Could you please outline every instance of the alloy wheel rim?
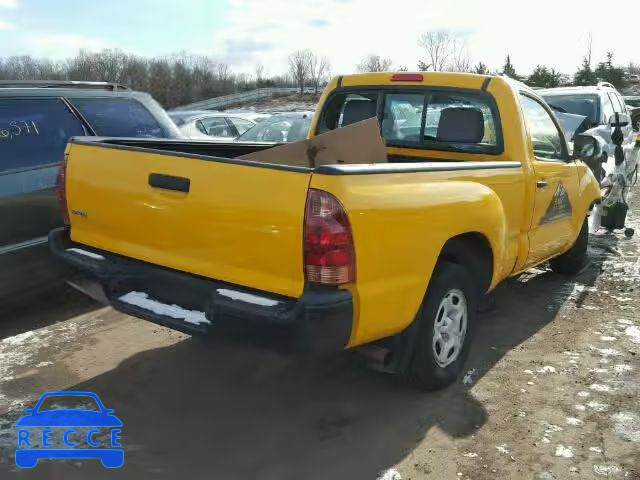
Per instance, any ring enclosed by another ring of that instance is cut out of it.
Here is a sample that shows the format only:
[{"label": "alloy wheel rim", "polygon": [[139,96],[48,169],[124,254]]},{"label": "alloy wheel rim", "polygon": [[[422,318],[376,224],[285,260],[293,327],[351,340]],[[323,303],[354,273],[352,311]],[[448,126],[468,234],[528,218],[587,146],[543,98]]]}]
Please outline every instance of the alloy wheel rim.
[{"label": "alloy wheel rim", "polygon": [[436,312],[436,318],[434,322],[433,340],[432,342],[433,356],[437,365],[443,368],[456,361],[460,354],[464,345],[467,330],[468,308],[466,298],[463,292],[458,289],[451,289],[444,295]]}]

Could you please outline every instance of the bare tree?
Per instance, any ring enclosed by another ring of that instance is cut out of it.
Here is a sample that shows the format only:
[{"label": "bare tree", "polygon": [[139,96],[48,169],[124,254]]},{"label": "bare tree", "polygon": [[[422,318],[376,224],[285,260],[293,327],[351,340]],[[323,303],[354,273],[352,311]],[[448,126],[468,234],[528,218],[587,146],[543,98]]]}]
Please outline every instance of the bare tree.
[{"label": "bare tree", "polygon": [[384,58],[378,55],[374,54],[368,54],[356,67],[359,72],[384,72],[389,70],[391,66],[392,61],[388,58]]},{"label": "bare tree", "polygon": [[307,49],[302,50],[298,50],[289,55],[288,61],[289,67],[289,73],[300,90],[300,96],[304,95],[304,88],[306,84],[311,77],[311,60],[313,53]]},{"label": "bare tree", "polygon": [[264,66],[259,63],[255,65],[254,69],[256,81],[258,84],[262,81],[264,73]]},{"label": "bare tree", "polygon": [[329,75],[330,63],[329,59],[326,57],[319,57],[312,53],[310,57],[310,75],[315,94],[317,95],[318,93],[320,83]]},{"label": "bare tree", "polygon": [[435,31],[422,34],[419,39],[418,44],[425,49],[425,59],[418,62],[418,68],[425,71],[429,70],[436,71],[440,71],[444,70],[451,56],[454,39],[450,33],[446,31]]},{"label": "bare tree", "polygon": [[473,72],[472,60],[468,50],[466,40],[454,37],[451,46],[451,59],[448,70],[456,72]]}]

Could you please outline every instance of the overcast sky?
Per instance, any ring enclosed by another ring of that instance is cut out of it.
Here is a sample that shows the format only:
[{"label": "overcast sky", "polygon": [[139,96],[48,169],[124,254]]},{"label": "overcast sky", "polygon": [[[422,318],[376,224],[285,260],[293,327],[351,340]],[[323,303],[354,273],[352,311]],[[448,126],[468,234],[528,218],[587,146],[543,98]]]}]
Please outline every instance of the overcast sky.
[{"label": "overcast sky", "polygon": [[281,73],[286,67],[286,56],[295,49],[308,48],[331,59],[333,73],[350,73],[364,55],[374,53],[391,58],[395,67],[404,66],[414,70],[423,53],[417,43],[420,33],[432,30],[447,30],[456,32],[465,37],[472,59],[484,61],[491,69],[500,69],[508,52],[518,73],[528,73],[539,63],[573,74],[586,52],[588,33],[593,32],[593,62],[601,60],[607,50],[613,51],[617,62],[625,65],[631,60],[640,62],[640,36],[633,20],[639,13],[632,2],[623,3],[569,0],[406,0],[394,2],[378,0],[67,0],[0,0],[0,55],[29,54],[59,58],[72,55],[79,49],[118,48],[143,55],[156,56],[184,50],[210,55],[231,65],[235,71],[252,72],[254,63],[261,62],[270,74]]}]

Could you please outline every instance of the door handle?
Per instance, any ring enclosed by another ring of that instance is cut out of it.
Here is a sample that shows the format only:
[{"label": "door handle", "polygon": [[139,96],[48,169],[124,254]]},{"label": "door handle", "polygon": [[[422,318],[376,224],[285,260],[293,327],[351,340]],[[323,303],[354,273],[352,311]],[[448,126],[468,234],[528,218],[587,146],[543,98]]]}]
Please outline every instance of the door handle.
[{"label": "door handle", "polygon": [[538,189],[543,189],[547,188],[549,184],[548,183],[546,180],[538,180],[536,183],[536,185]]},{"label": "door handle", "polygon": [[148,183],[151,187],[187,193],[190,191],[190,179],[188,178],[154,173],[149,175]]}]

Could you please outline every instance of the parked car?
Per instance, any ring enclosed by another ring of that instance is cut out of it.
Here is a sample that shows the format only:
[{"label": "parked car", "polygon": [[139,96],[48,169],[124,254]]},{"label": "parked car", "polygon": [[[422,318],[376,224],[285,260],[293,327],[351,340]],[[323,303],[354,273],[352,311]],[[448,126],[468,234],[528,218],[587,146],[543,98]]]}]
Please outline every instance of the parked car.
[{"label": "parked car", "polygon": [[309,131],[313,114],[312,112],[292,112],[275,114],[269,118],[263,120],[241,135],[235,140],[239,142],[258,142],[281,143],[289,143],[305,139]]},{"label": "parked car", "polygon": [[206,139],[212,141],[228,142],[233,140],[254,126],[256,122],[238,114],[234,114],[206,111],[172,111],[168,114],[186,137],[194,139]]},{"label": "parked car", "polygon": [[[602,139],[606,146],[602,161],[602,168],[599,173],[596,167],[596,176],[601,180],[615,171],[623,171],[625,176],[630,180],[636,168],[638,152],[635,148],[635,136],[629,111],[625,102],[617,90],[609,83],[600,83],[596,86],[576,87],[567,87],[537,90],[538,94],[543,97],[552,108],[568,113],[586,116],[589,121],[588,129],[583,133],[596,136]],[[615,145],[612,139],[616,114],[618,114],[622,127],[623,139],[624,165],[617,165],[614,157]]]},{"label": "parked car", "polygon": [[[587,215],[600,197],[600,187],[584,161],[600,154],[596,140],[588,135],[575,138],[575,150],[580,159],[570,156],[564,135],[551,109],[531,88],[504,77],[467,74],[401,72],[343,76],[329,82],[311,123],[308,153],[323,147],[313,139],[321,132],[341,140],[344,151],[369,150],[358,163],[335,157],[335,163],[303,166],[298,156],[275,164],[239,158],[229,147],[269,150],[264,144],[206,144],[184,141],[74,139],[70,145],[60,198],[70,226],[50,233],[52,251],[76,270],[75,286],[126,313],[193,334],[221,333],[226,322],[249,329],[268,328],[304,351],[336,351],[375,342],[387,351],[385,367],[413,385],[431,389],[451,384],[461,372],[471,342],[479,299],[503,280],[549,260],[554,271],[572,275],[582,269],[587,255]],[[387,151],[375,128],[355,146],[342,126],[360,132],[360,121],[378,117]],[[421,114],[404,115],[401,123],[394,120],[397,102],[413,105]],[[94,178],[100,178],[100,189],[89,188]],[[269,137],[272,141],[292,140],[288,137]]]},{"label": "parked car", "polygon": [[10,296],[34,286],[48,284],[59,272],[52,263],[52,258],[46,246],[48,231],[63,223],[54,189],[60,163],[63,159],[69,137],[87,135],[113,137],[158,137],[181,138],[181,134],[162,108],[148,94],[131,91],[121,86],[103,83],[63,82],[16,82],[2,81],[0,88],[0,297]]}]

